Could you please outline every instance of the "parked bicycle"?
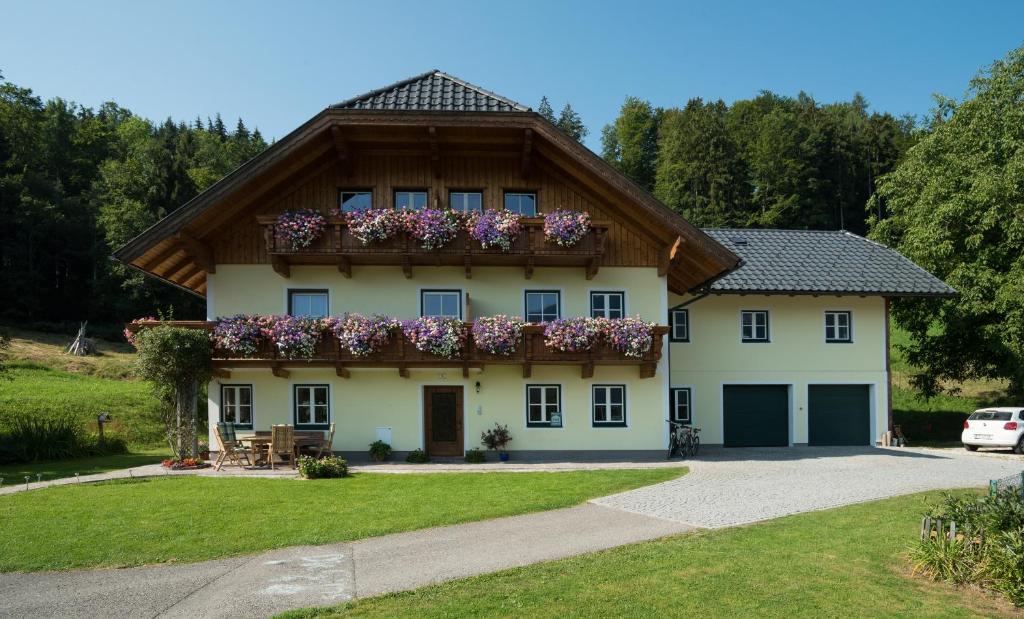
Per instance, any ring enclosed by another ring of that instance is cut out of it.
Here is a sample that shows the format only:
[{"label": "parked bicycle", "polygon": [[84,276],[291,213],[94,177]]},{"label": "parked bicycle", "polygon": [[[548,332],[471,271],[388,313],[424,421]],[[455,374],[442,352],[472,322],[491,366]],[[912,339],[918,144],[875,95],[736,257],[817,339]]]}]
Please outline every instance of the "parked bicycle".
[{"label": "parked bicycle", "polygon": [[682,459],[694,457],[698,454],[700,442],[699,437],[700,428],[696,428],[678,421],[666,420],[670,425],[670,441],[667,459],[671,459],[677,452]]}]

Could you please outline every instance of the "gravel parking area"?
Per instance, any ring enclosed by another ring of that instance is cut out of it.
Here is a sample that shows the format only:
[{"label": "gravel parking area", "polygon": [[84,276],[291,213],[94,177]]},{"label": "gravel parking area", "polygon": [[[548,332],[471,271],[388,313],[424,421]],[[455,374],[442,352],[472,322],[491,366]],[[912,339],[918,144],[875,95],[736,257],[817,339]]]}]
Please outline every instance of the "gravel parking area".
[{"label": "gravel parking area", "polygon": [[690,463],[691,473],[679,479],[593,500],[597,504],[701,527],[716,528],[750,523],[796,513],[823,509],[928,490],[986,486],[988,480],[1018,474],[1024,469],[1024,457],[1011,455],[971,454],[961,450],[819,447],[731,449],[708,449]]}]

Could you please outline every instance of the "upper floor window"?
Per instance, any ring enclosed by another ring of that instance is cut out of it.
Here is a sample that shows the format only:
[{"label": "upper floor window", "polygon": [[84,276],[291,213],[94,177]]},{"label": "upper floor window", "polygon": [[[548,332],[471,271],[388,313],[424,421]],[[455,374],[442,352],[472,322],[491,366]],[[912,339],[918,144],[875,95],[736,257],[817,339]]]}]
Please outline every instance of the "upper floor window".
[{"label": "upper floor window", "polygon": [[624,293],[620,291],[615,292],[590,292],[590,309],[591,317],[616,318],[622,318],[625,314],[625,310]]},{"label": "upper floor window", "polygon": [[849,311],[826,311],[824,315],[825,319],[825,341],[828,343],[848,343],[852,342],[852,313]]},{"label": "upper floor window", "polygon": [[677,342],[690,342],[689,329],[689,314],[687,309],[679,309],[670,311],[670,341]]},{"label": "upper floor window", "polygon": [[461,319],[461,290],[423,290],[421,293],[421,316],[452,318]]},{"label": "upper floor window", "polygon": [[769,342],[769,334],[768,311],[764,310],[743,310],[741,313],[741,342]]},{"label": "upper floor window", "polygon": [[233,385],[223,384],[221,388],[221,397],[220,418],[221,422],[233,422],[236,427],[251,428],[253,424],[252,397],[252,385]]},{"label": "upper floor window", "polygon": [[525,294],[525,321],[532,323],[539,323],[552,321],[560,317],[560,291],[527,291]]},{"label": "upper floor window", "polygon": [[327,316],[329,312],[328,305],[328,290],[288,290],[288,314],[292,316],[304,316],[318,318]]},{"label": "upper floor window", "polygon": [[452,191],[449,195],[449,200],[450,208],[457,211],[465,213],[472,212],[480,212],[482,209],[482,192],[458,191]]},{"label": "upper floor window", "polygon": [[531,192],[505,192],[504,197],[504,206],[505,208],[523,216],[536,216],[537,211],[536,206],[536,194]]},{"label": "upper floor window", "polygon": [[369,209],[373,207],[372,198],[372,191],[368,190],[342,190],[340,193],[340,207],[341,211],[346,213],[356,211]]},{"label": "upper floor window", "polygon": [[677,421],[683,423],[691,423],[692,419],[691,411],[692,391],[690,387],[671,388],[671,408],[670,413],[672,421]]},{"label": "upper floor window", "polygon": [[592,401],[592,422],[595,427],[624,427],[626,423],[626,414],[625,393],[626,389],[624,385],[594,385]]},{"label": "upper floor window", "polygon": [[294,425],[298,428],[326,428],[330,421],[329,385],[296,385],[294,389]]},{"label": "upper floor window", "polygon": [[394,193],[394,205],[395,209],[421,210],[427,208],[428,198],[427,190],[396,190]]}]

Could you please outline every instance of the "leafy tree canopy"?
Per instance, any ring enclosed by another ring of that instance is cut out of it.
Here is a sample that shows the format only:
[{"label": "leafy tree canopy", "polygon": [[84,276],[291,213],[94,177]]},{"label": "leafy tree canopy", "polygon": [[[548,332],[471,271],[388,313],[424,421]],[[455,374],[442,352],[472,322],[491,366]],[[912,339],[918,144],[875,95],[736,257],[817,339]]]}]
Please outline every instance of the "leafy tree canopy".
[{"label": "leafy tree canopy", "polygon": [[[907,361],[923,370],[914,380],[926,395],[938,392],[946,381],[977,379],[1008,379],[1014,393],[1024,390],[1024,186],[1024,48],[1019,48],[974,78],[963,102],[940,99],[927,135],[907,152],[904,162],[882,179],[877,198],[871,203],[873,237],[897,249],[959,290],[960,297],[945,301],[903,300],[894,305],[893,315],[911,335]],[[883,203],[888,217],[880,220],[876,214]]]}]

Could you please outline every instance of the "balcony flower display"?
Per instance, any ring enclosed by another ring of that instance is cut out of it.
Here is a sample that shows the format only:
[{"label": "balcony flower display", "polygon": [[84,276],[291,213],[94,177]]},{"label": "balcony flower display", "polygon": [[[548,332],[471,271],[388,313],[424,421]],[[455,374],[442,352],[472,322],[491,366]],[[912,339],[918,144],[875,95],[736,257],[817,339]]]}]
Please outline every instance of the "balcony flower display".
[{"label": "balcony flower display", "polygon": [[423,249],[430,250],[439,249],[454,240],[460,229],[460,215],[451,209],[423,209],[421,210],[404,212],[405,228],[407,233],[418,241]]},{"label": "balcony flower display", "polygon": [[353,313],[340,318],[330,319],[329,325],[331,330],[338,339],[342,348],[357,356],[369,356],[382,349],[390,342],[393,331],[399,324],[395,319],[379,315],[369,316]]},{"label": "balcony flower display", "polygon": [[524,323],[520,320],[504,315],[496,315],[489,317],[481,317],[475,320],[472,330],[475,344],[478,349],[491,354],[508,356],[514,353],[521,342]]},{"label": "balcony flower display", "polygon": [[590,213],[559,209],[545,215],[544,220],[544,235],[547,240],[563,247],[571,247],[580,242],[588,232],[590,225]]},{"label": "balcony flower display", "polygon": [[655,323],[646,322],[638,317],[626,317],[606,320],[604,326],[604,339],[610,347],[629,357],[643,358],[651,348],[653,340],[652,334]]},{"label": "balcony flower display", "polygon": [[402,322],[401,327],[405,337],[413,343],[418,350],[451,359],[460,356],[466,342],[466,333],[463,323],[455,318],[423,317]]},{"label": "balcony flower display", "polygon": [[286,211],[280,214],[275,225],[275,234],[288,243],[293,250],[309,247],[323,232],[327,222],[325,217],[318,211],[309,208],[292,211]]},{"label": "balcony flower display", "polygon": [[575,317],[564,319],[557,319],[547,324],[544,331],[545,345],[549,348],[564,352],[582,352],[591,350],[595,342],[603,335],[605,319],[585,317]]},{"label": "balcony flower display", "polygon": [[264,318],[266,325],[264,331],[267,337],[273,342],[281,356],[290,359],[308,359],[313,357],[324,328],[324,322],[319,319],[291,316],[273,316]]},{"label": "balcony flower display", "polygon": [[404,224],[403,214],[394,210],[385,208],[377,209],[363,209],[345,214],[351,234],[364,245],[369,245],[383,242],[395,236],[402,231]]},{"label": "balcony flower display", "polygon": [[[128,326],[123,330],[123,334],[128,343],[133,346],[135,345],[135,333]],[[132,320],[129,324],[129,326],[134,326],[147,321],[157,321],[155,317],[148,316],[146,317],[139,318]]]},{"label": "balcony flower display", "polygon": [[234,316],[218,318],[212,334],[212,339],[215,347],[226,350],[243,357],[250,357],[255,355],[259,350],[262,343],[265,339],[268,322],[264,317],[259,316],[238,314]]},{"label": "balcony flower display", "polygon": [[483,248],[497,247],[506,252],[510,251],[513,243],[521,230],[519,215],[506,209],[492,210],[472,214],[467,220],[467,229],[471,237],[480,243]]}]

